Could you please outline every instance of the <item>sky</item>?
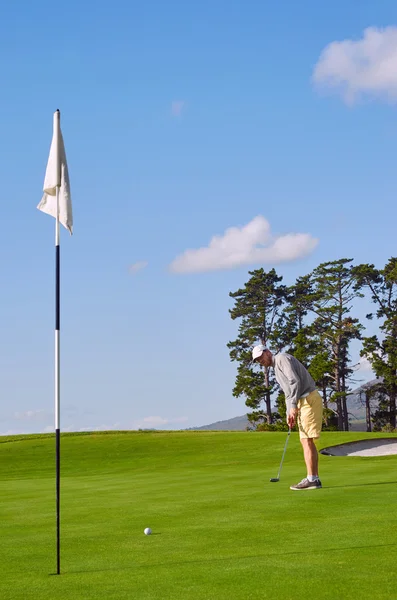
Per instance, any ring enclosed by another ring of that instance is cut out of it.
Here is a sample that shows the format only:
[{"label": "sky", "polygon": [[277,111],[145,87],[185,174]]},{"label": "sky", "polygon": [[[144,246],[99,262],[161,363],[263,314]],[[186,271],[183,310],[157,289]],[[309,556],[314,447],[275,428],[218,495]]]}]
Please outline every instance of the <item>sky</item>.
[{"label": "sky", "polygon": [[[0,25],[0,161],[2,309],[0,315],[0,434],[54,431],[54,219],[38,210],[52,135],[53,112],[59,108],[70,176],[74,222],[73,235],[61,230],[61,430],[152,428],[179,429],[204,425],[246,413],[244,399],[231,396],[237,367],[230,360],[226,343],[237,336],[237,324],[230,319],[230,292],[242,287],[254,268],[276,269],[288,285],[323,262],[345,257],[382,267],[396,251],[397,29],[395,3],[390,0],[320,3],[314,0],[273,2],[218,0],[131,3],[126,0],[57,3],[17,0],[2,7]],[[353,315],[364,319],[369,303],[358,301]],[[373,377],[364,362],[359,375],[363,379]],[[352,349],[352,359],[358,361],[358,345]]]}]

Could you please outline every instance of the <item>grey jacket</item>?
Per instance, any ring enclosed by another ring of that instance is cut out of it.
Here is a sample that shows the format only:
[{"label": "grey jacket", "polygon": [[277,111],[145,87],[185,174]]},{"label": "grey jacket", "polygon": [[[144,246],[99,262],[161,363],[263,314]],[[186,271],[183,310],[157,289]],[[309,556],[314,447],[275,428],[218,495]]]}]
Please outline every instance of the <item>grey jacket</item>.
[{"label": "grey jacket", "polygon": [[276,379],[283,391],[285,395],[287,410],[287,416],[291,408],[296,408],[298,404],[298,400],[308,395],[316,389],[315,382],[307,370],[296,358],[291,355],[286,353],[273,356],[273,366]]}]

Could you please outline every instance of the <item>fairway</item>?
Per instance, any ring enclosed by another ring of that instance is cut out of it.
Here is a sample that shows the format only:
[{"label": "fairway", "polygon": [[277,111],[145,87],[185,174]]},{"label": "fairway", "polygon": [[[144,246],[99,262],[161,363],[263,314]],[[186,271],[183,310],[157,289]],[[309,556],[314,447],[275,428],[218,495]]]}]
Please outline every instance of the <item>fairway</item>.
[{"label": "fairway", "polygon": [[[397,486],[397,456],[365,458],[320,456],[320,476],[324,486],[323,490],[294,492],[288,489],[306,474],[297,432],[292,433],[279,483],[269,483],[269,479],[276,476],[285,440],[286,433],[232,432],[117,432],[61,435],[61,575],[56,577],[54,437],[49,435],[0,438],[0,513],[1,559],[0,596],[2,600],[164,599],[231,600],[265,599],[391,599],[397,597],[395,570],[397,547],[394,524]],[[323,433],[319,448],[370,437],[395,437],[389,434]],[[145,537],[144,528],[151,527],[153,534]]]}]

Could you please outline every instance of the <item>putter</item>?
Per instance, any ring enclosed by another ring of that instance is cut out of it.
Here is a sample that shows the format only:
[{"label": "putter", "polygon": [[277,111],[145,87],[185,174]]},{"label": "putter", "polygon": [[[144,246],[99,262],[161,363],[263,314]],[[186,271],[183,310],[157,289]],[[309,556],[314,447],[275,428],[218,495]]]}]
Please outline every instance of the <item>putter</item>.
[{"label": "putter", "polygon": [[271,477],[270,482],[278,482],[280,478],[280,475],[284,458],[288,443],[291,431],[291,429],[290,427],[288,433],[287,438],[285,444],[283,453],[279,469],[277,478],[272,478]]}]

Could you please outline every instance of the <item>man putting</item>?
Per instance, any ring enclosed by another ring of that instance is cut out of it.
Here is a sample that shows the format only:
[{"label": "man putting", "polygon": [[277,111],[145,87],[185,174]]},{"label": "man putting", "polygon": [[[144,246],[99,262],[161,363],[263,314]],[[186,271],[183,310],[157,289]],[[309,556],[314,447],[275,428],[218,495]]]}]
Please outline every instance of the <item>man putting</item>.
[{"label": "man putting", "polygon": [[289,354],[285,353],[274,355],[263,345],[254,346],[252,353],[253,361],[258,363],[265,367],[273,367],[276,379],[285,394],[287,413],[287,423],[291,429],[297,422],[307,470],[307,477],[297,484],[289,488],[293,490],[309,490],[318,489],[322,487],[318,474],[318,453],[314,440],[319,438],[322,426],[323,406],[322,399],[316,388],[315,383],[308,371],[296,358]]}]

